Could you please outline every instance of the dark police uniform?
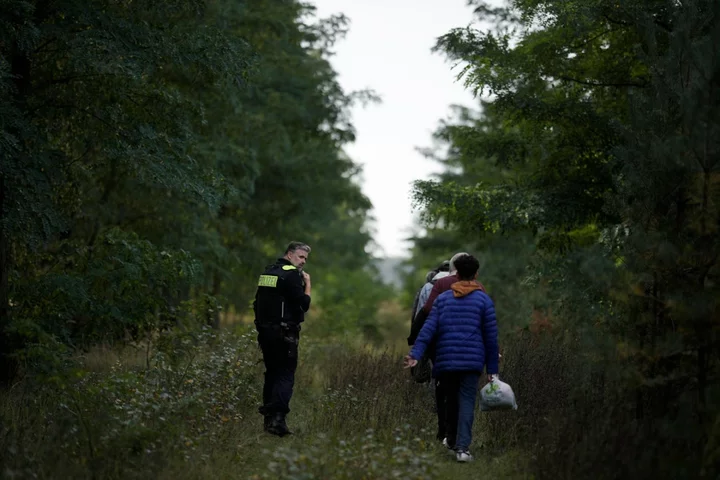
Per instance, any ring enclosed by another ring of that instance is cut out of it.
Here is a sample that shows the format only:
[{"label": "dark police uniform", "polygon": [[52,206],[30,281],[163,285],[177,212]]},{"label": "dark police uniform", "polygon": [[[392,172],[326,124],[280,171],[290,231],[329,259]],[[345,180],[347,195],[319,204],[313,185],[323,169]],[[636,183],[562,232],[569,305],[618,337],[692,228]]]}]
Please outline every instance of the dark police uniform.
[{"label": "dark police uniform", "polygon": [[263,404],[259,409],[260,413],[265,416],[265,429],[271,433],[282,435],[290,433],[285,423],[285,417],[290,410],[289,405],[293,390],[295,373],[298,360],[298,350],[300,326],[310,305],[310,296],[305,294],[305,283],[301,272],[285,258],[280,258],[273,264],[268,266],[260,277],[253,306],[259,345],[262,351],[266,371],[263,392]]}]

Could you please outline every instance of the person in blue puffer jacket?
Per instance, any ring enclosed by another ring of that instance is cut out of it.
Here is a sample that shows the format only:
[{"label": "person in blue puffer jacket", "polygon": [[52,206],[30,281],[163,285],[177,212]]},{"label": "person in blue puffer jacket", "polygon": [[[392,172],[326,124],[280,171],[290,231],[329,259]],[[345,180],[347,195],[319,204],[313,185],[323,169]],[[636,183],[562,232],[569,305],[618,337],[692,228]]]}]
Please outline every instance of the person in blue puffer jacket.
[{"label": "person in blue puffer jacket", "polygon": [[446,406],[448,418],[457,418],[457,432],[448,432],[448,447],[455,449],[457,461],[464,462],[472,460],[469,450],[472,436],[475,403],[480,377],[486,368],[489,382],[498,373],[499,363],[498,331],[494,303],[475,280],[479,269],[479,261],[471,255],[464,255],[454,261],[459,281],[453,284],[450,291],[443,292],[434,303],[430,314],[405,361],[405,368],[414,367],[434,339],[436,343],[436,356],[432,373],[447,384],[450,393]]}]

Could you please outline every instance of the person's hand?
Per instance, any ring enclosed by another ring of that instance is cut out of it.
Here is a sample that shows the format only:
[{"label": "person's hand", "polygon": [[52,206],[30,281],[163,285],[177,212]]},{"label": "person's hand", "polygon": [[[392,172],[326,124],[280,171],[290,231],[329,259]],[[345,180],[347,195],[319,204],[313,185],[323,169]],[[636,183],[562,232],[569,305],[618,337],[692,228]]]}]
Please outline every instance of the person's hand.
[{"label": "person's hand", "polygon": [[497,376],[497,374],[488,374],[487,377],[488,382],[492,382]]},{"label": "person's hand", "polygon": [[311,280],[310,276],[307,272],[303,271],[302,272],[301,271],[303,277],[305,294],[307,295],[311,295]]},{"label": "person's hand", "polygon": [[405,369],[414,367],[418,364],[418,360],[417,360],[413,358],[409,355],[408,355],[404,357],[404,367]]}]

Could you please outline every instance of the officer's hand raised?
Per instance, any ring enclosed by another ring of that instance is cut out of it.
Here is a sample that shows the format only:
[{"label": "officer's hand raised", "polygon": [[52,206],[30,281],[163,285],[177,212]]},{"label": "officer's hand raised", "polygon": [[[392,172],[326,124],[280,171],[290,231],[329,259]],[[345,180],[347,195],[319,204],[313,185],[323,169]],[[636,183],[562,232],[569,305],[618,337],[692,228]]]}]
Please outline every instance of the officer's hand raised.
[{"label": "officer's hand raised", "polygon": [[304,280],[306,284],[307,284],[311,283],[311,279],[309,274],[307,272],[303,271],[302,273],[303,277]]}]

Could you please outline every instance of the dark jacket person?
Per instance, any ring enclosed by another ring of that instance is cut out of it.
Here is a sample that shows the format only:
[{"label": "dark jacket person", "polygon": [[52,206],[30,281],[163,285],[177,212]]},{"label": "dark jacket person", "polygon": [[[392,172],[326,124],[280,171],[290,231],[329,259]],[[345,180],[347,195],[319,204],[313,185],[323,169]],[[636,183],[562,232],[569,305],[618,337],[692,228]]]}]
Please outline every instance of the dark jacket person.
[{"label": "dark jacket person", "polygon": [[[447,404],[451,392],[445,387],[449,386],[447,382],[440,379],[433,373],[435,385],[435,400],[438,428],[436,438],[449,447],[454,447],[457,429],[457,415],[452,408],[448,409]],[[469,255],[465,252],[457,252],[451,259],[449,263],[449,271],[450,275],[435,281],[424,305],[420,305],[411,327],[411,332],[408,338],[408,344],[413,346],[425,322],[434,302],[438,295],[451,289],[451,285],[459,281],[455,262],[458,258]],[[429,357],[434,365],[435,362],[435,345],[433,341],[425,350],[425,357]],[[484,287],[478,282],[480,289],[484,291]]]},{"label": "dark jacket person", "polygon": [[436,342],[436,359],[433,365],[434,374],[446,385],[448,396],[446,407],[448,418],[457,418],[457,430],[448,441],[455,448],[457,460],[463,462],[473,460],[468,449],[471,444],[475,402],[480,375],[486,368],[489,379],[498,372],[498,330],[493,302],[476,281],[479,263],[472,255],[464,255],[453,261],[457,271],[458,281],[451,286],[451,290],[440,294],[432,306],[430,316],[423,326],[410,353],[406,358],[406,367],[415,366],[431,342]]},{"label": "dark jacket person", "polygon": [[264,430],[274,435],[283,436],[291,433],[286,424],[286,415],[290,412],[289,405],[293,391],[295,371],[297,367],[300,326],[310,306],[311,283],[309,274],[302,271],[311,249],[308,245],[300,242],[290,242],[284,255],[273,264],[268,266],[258,280],[258,286],[253,304],[256,329],[266,371],[263,392],[263,405],[258,409],[264,417]]}]

